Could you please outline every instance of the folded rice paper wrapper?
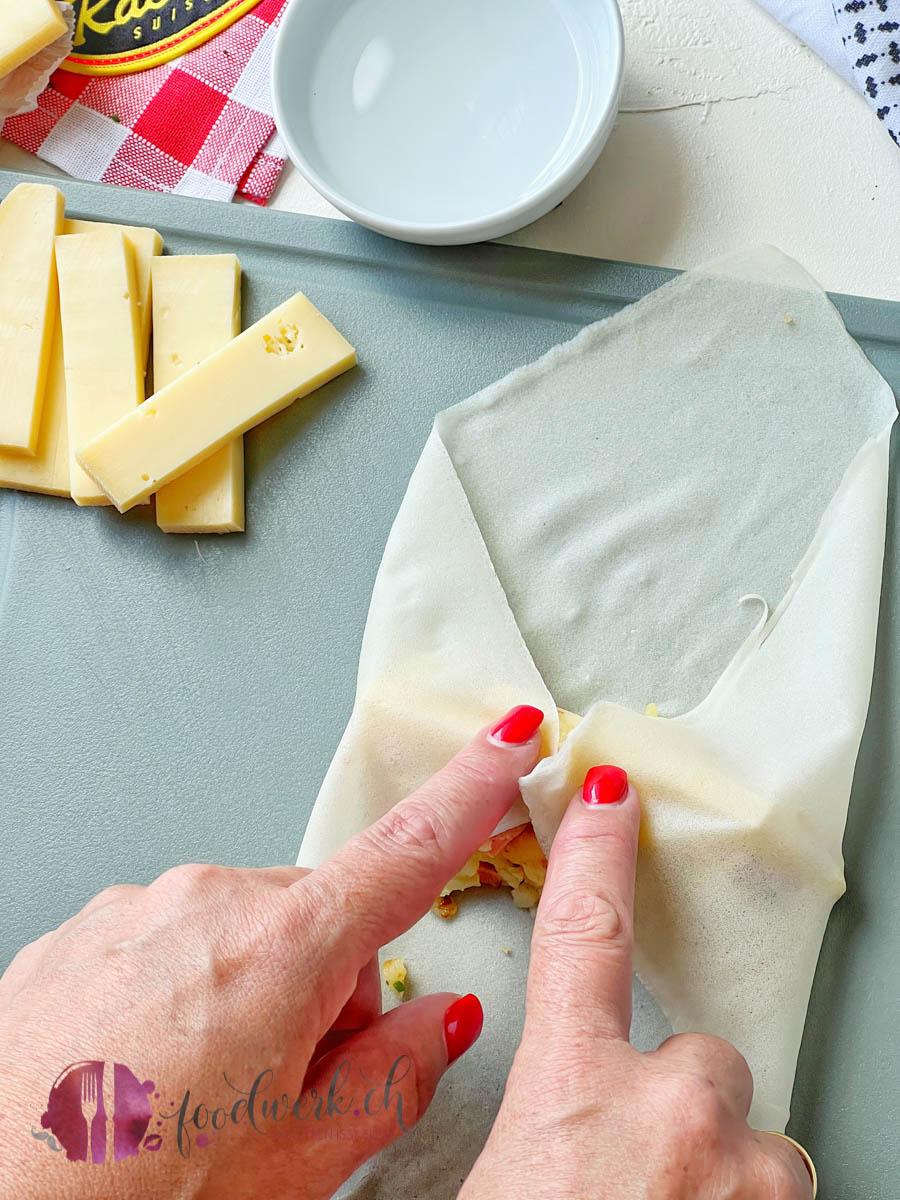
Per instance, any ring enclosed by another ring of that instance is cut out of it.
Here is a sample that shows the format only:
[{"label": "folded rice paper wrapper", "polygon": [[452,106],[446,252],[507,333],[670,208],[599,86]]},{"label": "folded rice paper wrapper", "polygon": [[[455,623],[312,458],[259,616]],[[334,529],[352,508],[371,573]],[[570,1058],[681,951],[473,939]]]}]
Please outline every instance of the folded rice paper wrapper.
[{"label": "folded rice paper wrapper", "polygon": [[[885,527],[889,437],[896,410],[893,394],[848,334],[826,295],[798,265],[773,248],[760,248],[686,274],[437,418],[392,529],[374,589],[360,660],[356,704],[312,814],[298,861],[313,867],[439,768],[478,728],[519,702],[543,708],[546,757],[522,783],[522,793],[543,848],[549,849],[564,808],[591,764],[610,761],[626,768],[641,797],[643,817],[637,893],[633,1042],[649,1049],[674,1030],[710,1032],[731,1040],[749,1060],[757,1084],[750,1121],[760,1128],[783,1130],[816,962],[830,908],[844,889],[841,846],[851,782],[871,685]],[[412,992],[475,990],[487,1012],[483,1038],[442,1083],[430,1111],[414,1132],[359,1172],[342,1195],[453,1197],[488,1134],[521,1029],[531,919],[503,894],[465,893],[453,922],[429,914],[386,951],[407,959]],[[585,716],[559,749],[557,705]],[[643,716],[649,701],[664,715]]]}]

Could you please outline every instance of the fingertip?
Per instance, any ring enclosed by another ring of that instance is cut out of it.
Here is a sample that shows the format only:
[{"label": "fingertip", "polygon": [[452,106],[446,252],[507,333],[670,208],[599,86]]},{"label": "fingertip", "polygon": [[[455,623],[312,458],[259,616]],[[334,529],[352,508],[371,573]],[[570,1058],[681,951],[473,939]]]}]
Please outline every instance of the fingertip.
[{"label": "fingertip", "polygon": [[521,746],[531,741],[537,733],[544,720],[544,713],[541,709],[531,705],[517,705],[510,710],[488,731],[487,740],[493,744],[502,747]]},{"label": "fingertip", "polygon": [[592,766],[586,774],[581,788],[581,798],[586,807],[593,808],[623,803],[628,797],[630,786],[627,774],[623,768],[609,764]]},{"label": "fingertip", "polygon": [[444,1013],[444,1032],[447,1050],[448,1067],[470,1049],[479,1038],[483,1029],[484,1015],[481,1003],[474,994],[469,993],[454,1000]]}]

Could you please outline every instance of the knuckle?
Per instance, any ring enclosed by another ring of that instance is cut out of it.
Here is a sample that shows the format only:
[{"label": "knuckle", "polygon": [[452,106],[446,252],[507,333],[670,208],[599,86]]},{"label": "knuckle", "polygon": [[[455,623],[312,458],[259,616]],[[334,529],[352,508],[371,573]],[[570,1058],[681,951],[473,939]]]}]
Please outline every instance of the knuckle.
[{"label": "knuckle", "polygon": [[728,1042],[723,1042],[721,1052],[729,1070],[731,1077],[739,1082],[752,1096],[754,1088],[754,1081],[752,1071],[744,1055]]},{"label": "knuckle", "polygon": [[474,791],[482,791],[495,785],[498,775],[496,758],[480,752],[460,754],[446,769],[446,773],[439,777],[443,787],[453,795],[464,794]]},{"label": "knuckle", "polygon": [[723,1121],[724,1106],[716,1088],[710,1081],[686,1075],[678,1075],[671,1081],[668,1090],[668,1106],[677,1119],[677,1124],[694,1143],[700,1143],[708,1147],[716,1141]]},{"label": "knuckle", "polygon": [[83,914],[92,913],[111,904],[124,901],[133,895],[137,885],[123,884],[114,884],[103,889],[88,901],[82,910]]},{"label": "knuckle", "polygon": [[223,877],[223,868],[213,864],[189,862],[177,865],[166,870],[157,878],[151,886],[162,887],[179,893],[192,894],[205,890]]},{"label": "knuckle", "polygon": [[278,918],[269,922],[270,932],[281,935],[292,946],[306,945],[323,923],[332,924],[348,902],[354,903],[355,897],[352,886],[342,889],[337,886],[326,871],[320,869],[310,872],[295,884],[274,894],[271,901]]},{"label": "knuckle", "polygon": [[746,1059],[735,1046],[725,1039],[715,1035],[687,1033],[673,1036],[661,1046],[659,1052],[665,1058],[674,1056],[702,1075],[710,1074],[716,1078],[738,1084],[745,1090],[753,1091],[753,1076]]},{"label": "knuckle", "polygon": [[711,1035],[696,1033],[679,1033],[671,1036],[661,1045],[660,1050],[678,1050],[684,1054],[689,1054],[699,1058],[704,1056],[705,1048],[718,1039]]},{"label": "knuckle", "polygon": [[42,957],[57,931],[51,931],[19,949],[4,972],[0,973],[0,986],[19,985],[34,972],[36,973]]},{"label": "knuckle", "polygon": [[730,1065],[740,1065],[749,1070],[746,1060],[733,1044],[717,1035],[707,1034],[684,1035],[690,1037],[696,1046],[698,1055],[705,1060],[725,1061]]},{"label": "knuckle", "polygon": [[605,857],[613,859],[626,859],[634,850],[634,834],[619,823],[614,824],[587,819],[563,829],[557,839],[561,844],[562,852],[567,855],[582,854],[602,850]]},{"label": "knuckle", "polygon": [[404,853],[410,852],[430,859],[440,857],[446,840],[446,833],[438,816],[424,804],[407,801],[391,810],[372,827],[371,836],[379,853],[385,850]]},{"label": "knuckle", "polygon": [[609,895],[596,891],[568,888],[543,897],[539,908],[540,937],[549,941],[572,945],[594,944],[610,949],[623,949],[629,943],[631,928],[625,909]]}]

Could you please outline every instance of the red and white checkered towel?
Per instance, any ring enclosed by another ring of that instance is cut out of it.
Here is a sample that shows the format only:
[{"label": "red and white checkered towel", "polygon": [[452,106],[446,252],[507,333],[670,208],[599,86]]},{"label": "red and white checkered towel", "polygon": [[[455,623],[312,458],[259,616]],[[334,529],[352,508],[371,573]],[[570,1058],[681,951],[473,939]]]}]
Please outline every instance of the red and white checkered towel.
[{"label": "red and white checkered towel", "polygon": [[287,0],[261,0],[255,8],[207,42],[172,62],[132,74],[109,77],[79,75],[59,70],[39,98],[37,111],[8,119],[0,129],[2,136],[76,177],[139,188],[228,201],[237,193],[263,205],[273,192],[286,158],[284,148],[275,132],[269,78],[276,29]]}]

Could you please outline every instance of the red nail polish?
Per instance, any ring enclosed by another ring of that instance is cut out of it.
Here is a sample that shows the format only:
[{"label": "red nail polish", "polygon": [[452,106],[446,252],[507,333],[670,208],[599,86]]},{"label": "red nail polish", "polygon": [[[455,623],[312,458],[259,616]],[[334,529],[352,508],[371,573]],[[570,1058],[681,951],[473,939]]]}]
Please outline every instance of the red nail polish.
[{"label": "red nail polish", "polygon": [[590,768],[585,777],[582,790],[582,798],[585,803],[592,806],[616,803],[623,800],[628,790],[628,778],[626,772],[619,767],[608,765],[601,765]]},{"label": "red nail polish", "polygon": [[448,1065],[454,1062],[472,1046],[480,1035],[483,1027],[483,1009],[477,997],[473,994],[467,994],[454,1001],[444,1014],[444,1028],[448,1057]]},{"label": "red nail polish", "polygon": [[497,741],[506,744],[523,744],[531,738],[543,722],[544,714],[540,709],[527,705],[520,705],[509,711],[490,731],[490,736]]}]

